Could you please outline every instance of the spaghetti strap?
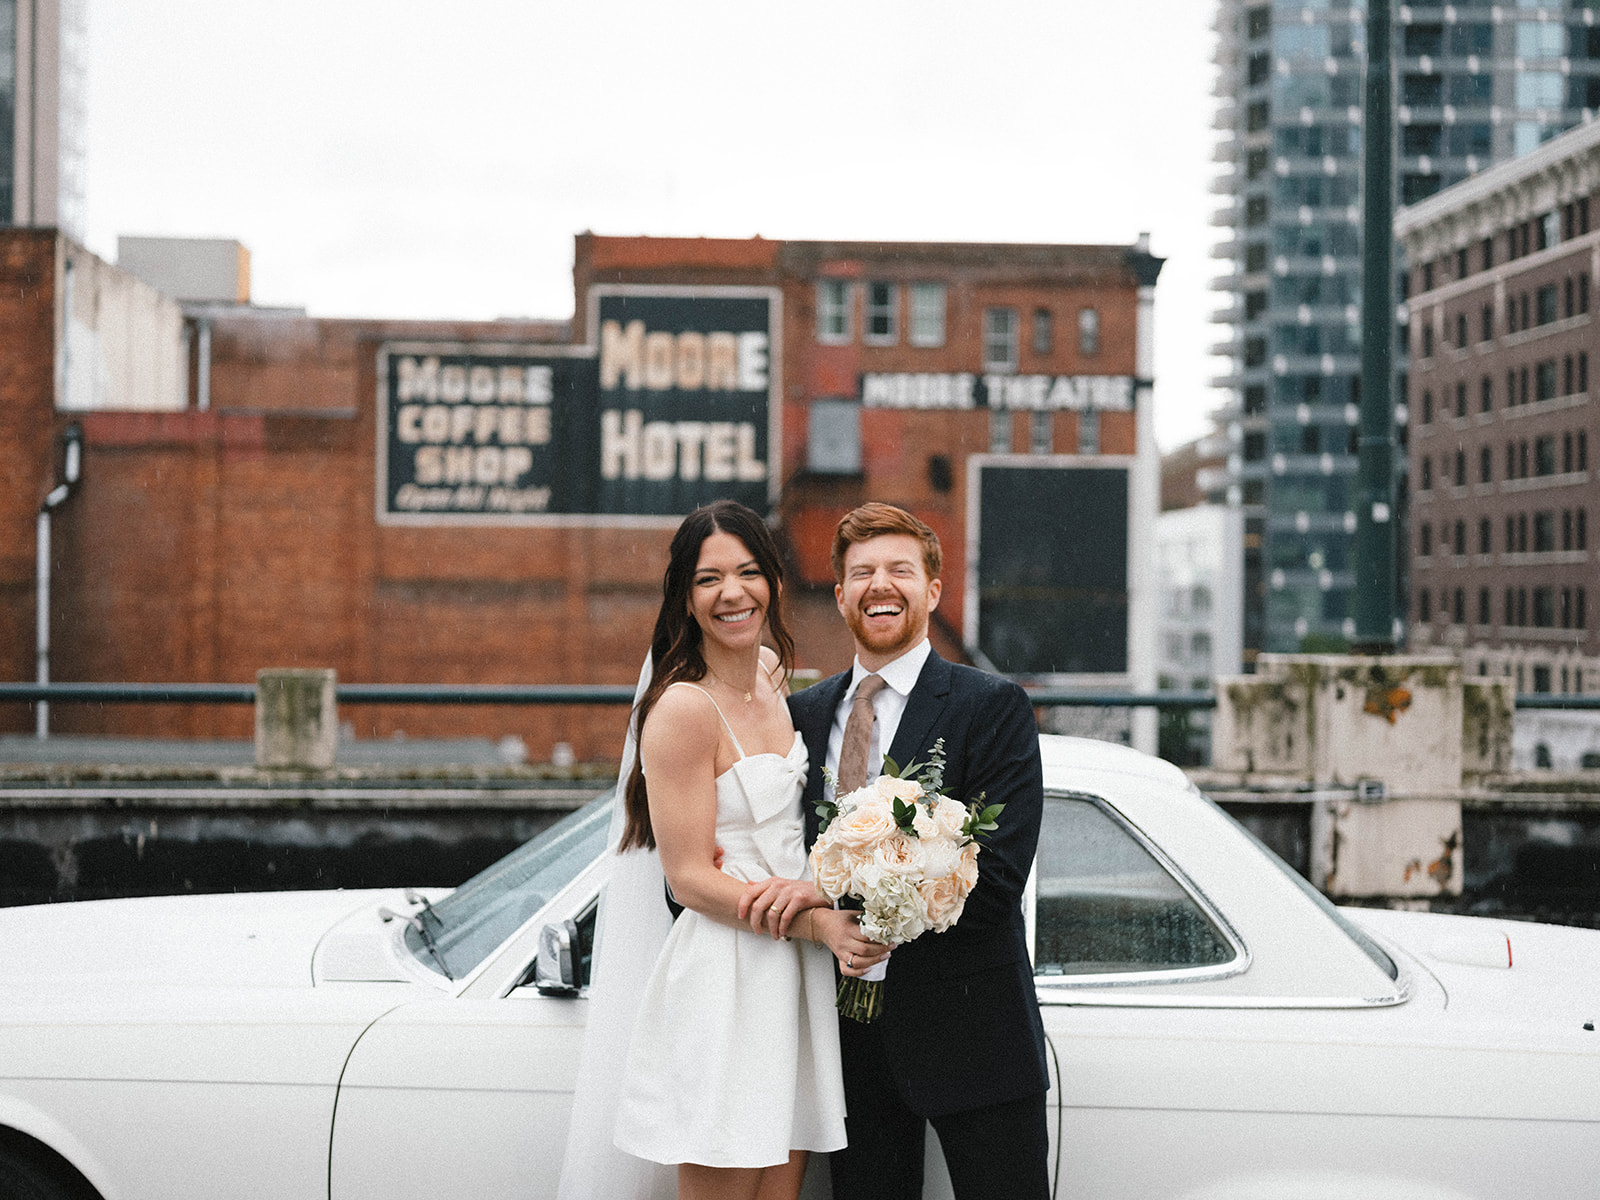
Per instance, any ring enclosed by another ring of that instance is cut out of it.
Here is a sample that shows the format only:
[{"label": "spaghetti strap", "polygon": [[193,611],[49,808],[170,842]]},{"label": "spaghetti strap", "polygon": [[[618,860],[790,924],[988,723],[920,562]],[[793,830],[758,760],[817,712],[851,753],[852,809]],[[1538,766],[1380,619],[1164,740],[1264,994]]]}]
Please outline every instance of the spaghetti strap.
[{"label": "spaghetti strap", "polygon": [[711,701],[731,739],[740,759],[745,759],[746,755],[720,707],[708,690],[694,683],[687,681],[677,681],[668,685],[667,687],[686,686],[702,692]]}]

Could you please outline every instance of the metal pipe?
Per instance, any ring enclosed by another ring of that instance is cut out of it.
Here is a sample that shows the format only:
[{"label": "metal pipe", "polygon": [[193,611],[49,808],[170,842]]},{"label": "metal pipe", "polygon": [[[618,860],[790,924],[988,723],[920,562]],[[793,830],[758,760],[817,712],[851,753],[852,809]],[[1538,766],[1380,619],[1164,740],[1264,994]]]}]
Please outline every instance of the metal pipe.
[{"label": "metal pipe", "polygon": [[[41,687],[47,688],[50,682],[50,601],[52,588],[51,569],[51,511],[66,501],[81,473],[81,427],[72,423],[64,432],[65,451],[63,469],[64,482],[57,485],[46,497],[37,516],[36,535],[36,680]],[[43,740],[49,737],[49,691],[44,691],[36,707],[36,738]]]},{"label": "metal pipe", "polygon": [[198,336],[197,347],[196,382],[196,409],[202,412],[208,411],[210,406],[211,365],[211,324],[209,319],[201,318],[197,323]]},{"label": "metal pipe", "polygon": [[1392,394],[1395,313],[1392,67],[1392,0],[1368,0],[1367,57],[1363,127],[1363,251],[1360,397],[1356,518],[1354,611],[1357,649],[1371,654],[1392,651],[1397,643],[1396,555],[1394,466],[1395,448],[1395,415]]}]

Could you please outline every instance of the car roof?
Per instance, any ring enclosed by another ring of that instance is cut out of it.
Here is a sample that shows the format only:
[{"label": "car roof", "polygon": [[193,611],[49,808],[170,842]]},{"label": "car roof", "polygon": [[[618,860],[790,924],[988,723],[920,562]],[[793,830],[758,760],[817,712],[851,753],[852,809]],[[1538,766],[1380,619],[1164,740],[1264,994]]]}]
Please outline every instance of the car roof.
[{"label": "car roof", "polygon": [[1189,790],[1191,785],[1181,769],[1169,762],[1120,744],[1090,738],[1045,734],[1040,736],[1040,747],[1046,787],[1089,790],[1106,784],[1105,775],[1161,783]]}]

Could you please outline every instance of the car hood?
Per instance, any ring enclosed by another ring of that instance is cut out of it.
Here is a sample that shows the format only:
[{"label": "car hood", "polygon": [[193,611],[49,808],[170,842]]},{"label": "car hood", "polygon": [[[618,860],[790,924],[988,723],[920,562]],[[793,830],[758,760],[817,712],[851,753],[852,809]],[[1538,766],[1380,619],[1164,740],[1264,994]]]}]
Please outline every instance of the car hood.
[{"label": "car hood", "polygon": [[1600,1022],[1600,931],[1485,918],[1371,909],[1344,909],[1347,916],[1413,955],[1438,981],[1446,993],[1446,1010],[1455,1021],[1485,1020],[1503,1028],[1552,1029],[1575,1033],[1584,1028]]},{"label": "car hood", "polygon": [[121,984],[274,987],[311,987],[313,953],[320,938],[343,917],[388,895],[383,892],[321,891],[117,899],[0,909],[0,988],[30,988],[90,980],[100,991]]}]

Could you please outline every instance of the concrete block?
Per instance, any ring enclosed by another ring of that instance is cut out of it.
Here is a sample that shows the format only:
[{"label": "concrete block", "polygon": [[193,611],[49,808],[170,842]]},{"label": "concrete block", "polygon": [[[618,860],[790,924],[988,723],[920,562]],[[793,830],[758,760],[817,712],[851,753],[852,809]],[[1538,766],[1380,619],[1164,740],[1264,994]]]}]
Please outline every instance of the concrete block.
[{"label": "concrete block", "polygon": [[1311,696],[1304,679],[1277,673],[1253,675],[1226,676],[1216,679],[1217,706],[1212,731],[1212,762],[1215,770],[1309,778],[1312,731]]},{"label": "concrete block", "polygon": [[1466,776],[1504,773],[1512,768],[1515,689],[1512,680],[1503,677],[1492,679],[1481,677],[1463,679],[1462,732],[1463,771]]},{"label": "concrete block", "polygon": [[1455,793],[1461,787],[1463,714],[1461,669],[1457,660],[1414,656],[1363,657],[1264,655],[1256,675],[1219,678],[1218,707],[1213,733],[1213,766],[1220,770],[1294,777],[1311,784],[1352,785],[1361,780],[1381,780],[1388,795],[1439,795]]},{"label": "concrete block", "polygon": [[263,669],[257,672],[257,695],[255,709],[255,745],[257,766],[263,769],[327,770],[335,764],[338,735],[338,719],[336,697],[336,671],[329,669]]},{"label": "concrete block", "polygon": [[1354,799],[1323,800],[1313,811],[1314,864],[1323,877],[1314,881],[1333,899],[1381,898],[1418,899],[1460,895],[1463,877],[1461,805],[1456,797],[1389,799],[1378,803],[1364,803]]},{"label": "concrete block", "polygon": [[1462,785],[1462,675],[1459,660],[1405,656],[1350,658],[1327,656],[1309,664],[1315,672],[1315,714],[1311,772],[1313,782],[1350,786],[1360,780],[1381,780],[1389,796],[1454,795]]}]

